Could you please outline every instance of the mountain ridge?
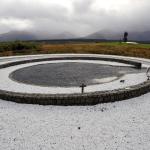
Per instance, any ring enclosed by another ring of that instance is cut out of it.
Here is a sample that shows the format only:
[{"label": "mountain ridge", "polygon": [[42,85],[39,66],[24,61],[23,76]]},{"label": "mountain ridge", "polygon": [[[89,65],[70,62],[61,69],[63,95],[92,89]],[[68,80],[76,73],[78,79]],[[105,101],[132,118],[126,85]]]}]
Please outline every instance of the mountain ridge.
[{"label": "mountain ridge", "polygon": [[[87,35],[89,36],[83,37],[86,39],[99,39],[114,40],[122,40],[123,38],[124,32],[120,32],[110,31],[106,32],[102,31],[99,31],[94,33]],[[138,31],[137,32],[133,31],[129,32],[127,33],[129,33],[128,40],[131,41],[129,40],[134,41],[150,41],[150,31],[146,31],[142,32]]]},{"label": "mountain ridge", "polygon": [[[11,31],[6,33],[0,34],[0,41],[14,41],[19,40],[23,41],[38,40],[61,40],[66,39],[64,40],[71,39],[90,39],[107,40],[115,40],[119,41],[123,39],[123,36],[124,32],[119,32],[115,31],[103,30],[105,31],[101,31],[95,32],[86,36],[82,37],[78,37],[75,35],[69,32],[65,32],[54,34],[42,34],[37,32],[21,31]],[[138,31],[137,32],[133,31],[135,32],[127,32],[129,33],[128,40],[131,41],[150,41],[150,31],[146,31],[142,32]]]},{"label": "mountain ridge", "polygon": [[41,35],[41,33],[34,33],[27,31],[11,31],[6,33],[0,34],[0,41],[13,41],[20,40],[24,41],[37,40],[45,40],[60,39],[65,39],[76,38],[76,36],[68,32],[64,32],[56,34],[45,34]]}]

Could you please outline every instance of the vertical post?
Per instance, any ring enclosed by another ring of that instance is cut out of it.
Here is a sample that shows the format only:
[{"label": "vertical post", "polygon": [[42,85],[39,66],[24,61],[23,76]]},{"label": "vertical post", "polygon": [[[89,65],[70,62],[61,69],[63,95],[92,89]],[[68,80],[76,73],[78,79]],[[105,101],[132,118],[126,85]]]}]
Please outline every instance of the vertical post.
[{"label": "vertical post", "polygon": [[84,89],[86,86],[87,85],[83,84],[79,87],[81,87],[81,93],[83,94],[84,93]]},{"label": "vertical post", "polygon": [[146,72],[147,80],[150,80],[150,67],[149,67]]}]

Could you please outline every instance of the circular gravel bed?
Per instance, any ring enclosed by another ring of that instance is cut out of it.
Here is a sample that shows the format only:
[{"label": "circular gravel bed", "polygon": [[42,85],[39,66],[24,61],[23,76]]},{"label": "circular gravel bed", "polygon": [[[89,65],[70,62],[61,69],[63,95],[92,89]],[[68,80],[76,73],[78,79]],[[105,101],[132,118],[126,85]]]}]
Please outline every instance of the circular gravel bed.
[{"label": "circular gravel bed", "polygon": [[125,74],[132,73],[138,73],[142,70],[138,70],[130,66],[129,67],[117,66],[113,66],[101,64],[96,64],[80,62],[68,62],[62,63],[64,62],[60,62],[58,63],[51,63],[36,65],[19,69],[11,73],[10,77],[14,80],[20,82],[24,82],[22,83],[37,85],[44,86],[65,87],[72,87],[76,86],[78,87],[83,83],[87,85],[90,85],[103,83],[108,82],[102,79],[106,78],[110,78],[109,82],[119,78],[120,77]]},{"label": "circular gravel bed", "polygon": [[[46,105],[92,105],[100,103],[111,102],[117,101],[139,96],[146,93],[150,91],[150,83],[147,79],[145,72],[146,69],[142,67],[141,63],[137,61],[125,57],[117,58],[110,56],[105,57],[101,57],[101,55],[54,55],[43,55],[36,57],[37,56],[21,57],[17,60],[17,57],[13,58],[6,58],[2,59],[2,63],[0,65],[0,73],[2,77],[0,81],[0,98],[20,103],[28,103]],[[81,88],[80,86],[83,82],[86,86],[83,93],[81,93]]]}]

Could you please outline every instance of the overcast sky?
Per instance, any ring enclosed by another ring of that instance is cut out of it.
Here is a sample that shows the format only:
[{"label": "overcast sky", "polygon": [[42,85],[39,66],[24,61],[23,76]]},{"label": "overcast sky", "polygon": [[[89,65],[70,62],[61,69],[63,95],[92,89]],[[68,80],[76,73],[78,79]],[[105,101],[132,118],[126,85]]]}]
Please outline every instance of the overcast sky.
[{"label": "overcast sky", "polygon": [[121,30],[119,31],[125,30],[129,31],[134,30],[138,30],[143,31],[150,30],[150,21],[149,17],[150,13],[150,0],[0,0],[0,33],[7,32],[13,30],[26,30],[47,33],[70,32],[77,35],[87,35],[93,32],[109,29],[110,30]]}]

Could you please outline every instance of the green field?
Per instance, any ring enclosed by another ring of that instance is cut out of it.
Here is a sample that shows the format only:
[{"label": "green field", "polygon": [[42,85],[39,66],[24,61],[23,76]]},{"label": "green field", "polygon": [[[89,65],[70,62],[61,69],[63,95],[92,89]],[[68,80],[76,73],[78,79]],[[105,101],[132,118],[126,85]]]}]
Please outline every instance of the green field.
[{"label": "green field", "polygon": [[140,57],[146,58],[150,58],[150,44],[129,44],[117,42],[101,42],[81,43],[76,43],[56,44],[47,44],[43,42],[39,43],[35,42],[24,42],[18,41],[16,42],[6,42],[0,43],[0,56],[4,56],[21,55],[40,54],[67,53],[83,53],[100,54],[119,55],[127,56]]}]

